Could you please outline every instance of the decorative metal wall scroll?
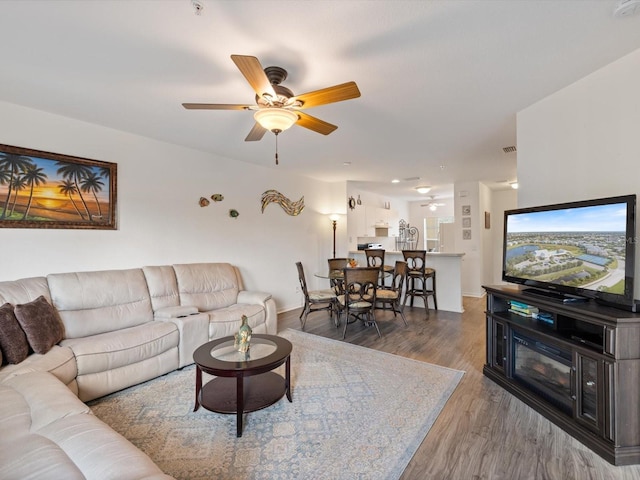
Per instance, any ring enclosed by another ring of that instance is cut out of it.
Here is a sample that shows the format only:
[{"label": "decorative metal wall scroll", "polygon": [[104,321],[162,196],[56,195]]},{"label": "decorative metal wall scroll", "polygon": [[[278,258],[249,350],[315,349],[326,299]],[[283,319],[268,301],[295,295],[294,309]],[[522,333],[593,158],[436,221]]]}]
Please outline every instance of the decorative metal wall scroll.
[{"label": "decorative metal wall scroll", "polygon": [[278,203],[287,214],[292,216],[296,216],[301,213],[304,208],[304,196],[297,201],[292,201],[276,190],[267,190],[262,195],[262,214],[269,203]]}]

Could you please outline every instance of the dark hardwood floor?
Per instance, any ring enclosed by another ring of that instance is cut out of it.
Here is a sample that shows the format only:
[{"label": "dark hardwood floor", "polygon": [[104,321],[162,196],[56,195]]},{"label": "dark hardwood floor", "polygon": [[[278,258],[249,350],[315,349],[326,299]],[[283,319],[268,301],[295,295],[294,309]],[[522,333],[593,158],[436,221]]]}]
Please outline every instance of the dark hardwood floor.
[{"label": "dark hardwood floor", "polygon": [[[345,341],[355,344],[443,366],[466,371],[464,377],[403,474],[401,480],[444,479],[460,480],[473,479],[505,480],[524,479],[577,480],[640,479],[640,466],[614,467],[516,398],[482,375],[482,370],[485,360],[485,299],[464,297],[464,314],[431,311],[430,317],[426,320],[424,309],[407,308],[405,312],[409,326],[405,328],[400,318],[394,320],[392,312],[380,312],[376,316],[383,338],[378,338],[374,329],[358,323],[349,325]],[[337,329],[324,311],[308,315],[305,332],[342,341],[342,328]],[[279,314],[279,329],[300,329],[299,309]]]}]

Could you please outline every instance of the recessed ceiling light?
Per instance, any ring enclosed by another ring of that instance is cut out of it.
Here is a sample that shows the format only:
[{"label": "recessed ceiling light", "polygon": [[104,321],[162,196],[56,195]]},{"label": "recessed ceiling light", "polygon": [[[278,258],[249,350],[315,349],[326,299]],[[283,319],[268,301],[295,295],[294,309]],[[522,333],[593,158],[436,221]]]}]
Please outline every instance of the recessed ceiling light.
[{"label": "recessed ceiling light", "polygon": [[352,163],[348,161],[344,161],[346,162],[343,162],[343,166],[350,166],[351,164]]},{"label": "recessed ceiling light", "polygon": [[419,186],[415,188],[419,193],[424,194],[428,193],[431,189],[431,187],[429,186]]},{"label": "recessed ceiling light", "polygon": [[394,179],[390,182],[393,183],[398,183],[401,181],[398,179]]}]

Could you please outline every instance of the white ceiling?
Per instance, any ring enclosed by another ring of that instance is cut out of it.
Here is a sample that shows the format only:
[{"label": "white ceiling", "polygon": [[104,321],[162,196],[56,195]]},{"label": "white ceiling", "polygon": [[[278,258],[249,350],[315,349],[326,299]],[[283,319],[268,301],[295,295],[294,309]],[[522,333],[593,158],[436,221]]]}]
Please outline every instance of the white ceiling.
[{"label": "white ceiling", "polygon": [[[503,154],[502,147],[516,145],[516,112],[640,47],[640,15],[616,18],[612,14],[618,0],[524,0],[338,1],[200,0],[204,10],[197,16],[190,0],[105,0],[83,1],[41,0],[4,0],[0,2],[0,100],[50,112],[272,168],[302,174],[328,181],[351,180],[368,190],[397,195],[410,194],[419,183],[435,186],[430,194],[448,196],[455,181],[481,181],[497,188],[516,178],[516,154]],[[260,142],[243,142],[254,122],[250,111],[187,111],[180,103],[252,103],[255,94],[230,59],[231,54],[256,55],[264,67],[277,64],[290,72],[284,84],[298,94],[354,80],[362,92],[362,97],[305,111],[340,127],[327,137],[297,126],[279,135],[280,166],[274,163],[275,138],[269,131]],[[392,187],[389,180],[421,177]]]}]

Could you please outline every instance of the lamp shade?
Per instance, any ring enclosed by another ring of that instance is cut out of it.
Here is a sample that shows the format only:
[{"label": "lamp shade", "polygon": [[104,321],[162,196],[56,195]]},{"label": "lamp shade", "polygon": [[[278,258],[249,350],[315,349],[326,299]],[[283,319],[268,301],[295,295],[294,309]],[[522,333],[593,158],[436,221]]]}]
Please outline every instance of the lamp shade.
[{"label": "lamp shade", "polygon": [[264,108],[257,110],[254,114],[254,119],[265,129],[275,132],[280,132],[288,129],[297,122],[298,116],[295,112],[282,108]]}]

